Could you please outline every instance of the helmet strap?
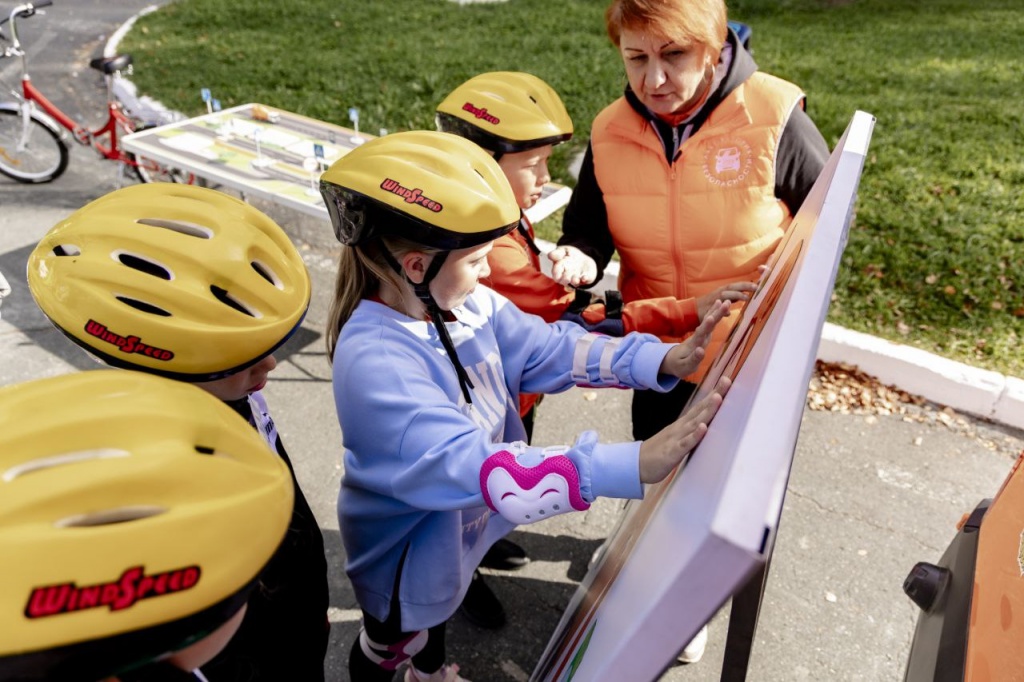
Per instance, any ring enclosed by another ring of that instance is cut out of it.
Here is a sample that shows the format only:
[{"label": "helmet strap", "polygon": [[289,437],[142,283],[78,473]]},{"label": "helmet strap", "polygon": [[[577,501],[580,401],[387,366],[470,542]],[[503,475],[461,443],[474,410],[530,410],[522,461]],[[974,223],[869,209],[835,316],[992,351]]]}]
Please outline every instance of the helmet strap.
[{"label": "helmet strap", "polygon": [[533,254],[539,256],[542,252],[531,235],[527,223],[527,219],[524,214],[520,219],[516,229],[523,238]]},{"label": "helmet strap", "polygon": [[121,682],[198,682],[199,678],[191,672],[187,672],[166,662],[158,661],[130,671],[119,673],[117,677]]},{"label": "helmet strap", "polygon": [[444,313],[449,311],[443,311],[433,297],[429,288],[430,283],[436,276],[447,259],[449,252],[443,251],[436,253],[427,269],[421,282],[417,283],[412,281],[405,272],[403,268],[386,247],[381,249],[384,257],[391,267],[409,283],[418,299],[425,305],[444,348],[455,369],[459,382],[460,388],[467,404],[472,404],[470,389],[475,387],[460,361],[456,350],[445,325]]}]

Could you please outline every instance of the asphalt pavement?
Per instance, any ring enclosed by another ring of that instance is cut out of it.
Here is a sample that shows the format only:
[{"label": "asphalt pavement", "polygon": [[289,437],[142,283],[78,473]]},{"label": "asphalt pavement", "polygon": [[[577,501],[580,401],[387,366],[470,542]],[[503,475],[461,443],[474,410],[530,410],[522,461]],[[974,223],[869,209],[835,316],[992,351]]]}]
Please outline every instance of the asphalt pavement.
[{"label": "asphalt pavement", "polygon": [[[875,415],[805,412],[747,678],[752,681],[901,680],[918,612],[900,587],[916,561],[938,559],[956,532],[955,524],[982,499],[993,496],[1024,444],[1023,432],[970,418],[955,420],[936,410],[913,407],[907,414]],[[323,335],[337,252],[328,224],[263,205],[289,233],[305,258],[313,280],[313,303],[300,331],[285,347],[265,394],[303,486],[324,531],[332,573],[331,618],[333,625],[327,668],[329,682],[348,681],[344,660],[358,629],[358,611],[342,570],[343,556],[333,504],[341,478],[340,435],[334,413]],[[596,548],[613,527],[622,503],[602,499],[588,512],[561,516],[514,533],[513,538],[527,548],[534,561],[517,573],[490,572],[490,583],[509,611],[509,624],[499,632],[482,631],[456,615],[449,628],[450,656],[472,680],[527,680]],[[87,202],[116,188],[117,166],[76,145],[67,174],[48,185],[20,185],[0,175],[0,268],[14,289],[0,311],[0,386],[95,367],[95,363],[53,329],[36,307],[25,285],[25,259],[39,238],[58,221]],[[140,0],[61,2],[23,26],[36,85],[70,113],[98,124],[103,100],[102,78],[86,66],[118,25],[152,2]],[[570,442],[581,429],[596,428],[605,441],[629,440],[629,393],[622,391],[575,391],[546,398],[539,412],[534,441],[543,444]],[[708,652],[701,663],[670,669],[661,679],[673,681],[719,680],[728,616],[726,608],[712,622]],[[10,83],[14,65],[0,60],[0,79]]]}]

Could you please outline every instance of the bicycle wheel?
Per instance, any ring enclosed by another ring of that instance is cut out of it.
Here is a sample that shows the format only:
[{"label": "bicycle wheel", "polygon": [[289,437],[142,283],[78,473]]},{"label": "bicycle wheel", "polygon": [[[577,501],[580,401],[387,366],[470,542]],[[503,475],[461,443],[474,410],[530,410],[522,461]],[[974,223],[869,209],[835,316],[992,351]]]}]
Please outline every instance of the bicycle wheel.
[{"label": "bicycle wheel", "polygon": [[59,135],[34,117],[29,119],[27,131],[24,128],[21,113],[15,110],[0,109],[0,172],[19,182],[26,183],[43,183],[51,181],[59,176],[66,170],[69,159],[69,150]]}]

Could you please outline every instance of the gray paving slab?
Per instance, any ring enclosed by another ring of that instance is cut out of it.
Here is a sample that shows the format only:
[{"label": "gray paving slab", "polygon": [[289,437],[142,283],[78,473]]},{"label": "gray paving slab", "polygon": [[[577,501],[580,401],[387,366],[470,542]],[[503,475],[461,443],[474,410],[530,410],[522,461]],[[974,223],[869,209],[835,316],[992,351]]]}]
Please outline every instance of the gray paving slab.
[{"label": "gray paving slab", "polygon": [[[1024,444],[1024,433],[970,418],[959,429],[929,414],[878,416],[806,412],[797,447],[748,679],[769,682],[804,680],[894,680],[902,677],[916,618],[915,608],[901,591],[902,580],[917,560],[936,560],[955,533],[955,523],[981,499],[992,496]],[[303,254],[314,281],[314,302],[299,334],[284,349],[266,394],[301,481],[325,534],[332,573],[332,639],[327,666],[329,682],[348,681],[344,663],[358,628],[358,610],[342,572],[343,556],[333,507],[341,475],[340,436],[334,412],[322,337],[337,251],[326,223],[264,206],[288,231]],[[526,680],[597,547],[613,528],[622,503],[603,499],[586,513],[563,516],[519,531],[513,537],[528,549],[534,561],[519,573],[492,573],[491,584],[509,610],[509,624],[499,632],[481,631],[456,615],[449,630],[451,656],[473,680]],[[36,308],[24,285],[26,255],[47,229],[75,209],[115,187],[116,169],[84,148],[75,149],[68,174],[49,185],[24,186],[0,177],[0,268],[14,288],[0,316],[0,386],[67,372],[95,369],[96,365],[55,331]],[[38,85],[56,92],[59,104],[88,111],[102,95],[84,64],[112,30],[148,2],[82,0],[53,7],[45,20],[54,33],[37,61]],[[575,390],[547,398],[540,409],[535,440],[544,444],[570,442],[579,430],[597,426],[605,441],[629,438],[628,392]],[[713,620],[707,656],[700,664],[672,668],[661,678],[670,681],[719,680],[728,615],[724,610]],[[60,64],[78,65],[71,73]]]}]

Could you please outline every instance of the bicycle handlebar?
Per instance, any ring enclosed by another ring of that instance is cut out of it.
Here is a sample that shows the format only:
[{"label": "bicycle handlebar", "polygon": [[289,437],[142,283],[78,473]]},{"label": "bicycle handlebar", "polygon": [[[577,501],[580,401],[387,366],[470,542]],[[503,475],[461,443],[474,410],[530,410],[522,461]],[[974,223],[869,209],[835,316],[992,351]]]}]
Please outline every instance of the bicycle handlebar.
[{"label": "bicycle handlebar", "polygon": [[41,0],[38,2],[15,6],[8,17],[0,19],[0,26],[8,22],[12,22],[12,32],[15,17],[19,17],[24,18],[32,16],[40,9],[54,5],[52,0]]},{"label": "bicycle handlebar", "polygon": [[[54,5],[52,0],[39,0],[38,2],[15,6],[11,11],[8,17],[0,19],[0,26],[10,21],[13,49],[20,49],[17,32],[15,19],[30,17],[36,14],[37,10]],[[0,32],[0,39],[5,37]]]}]

